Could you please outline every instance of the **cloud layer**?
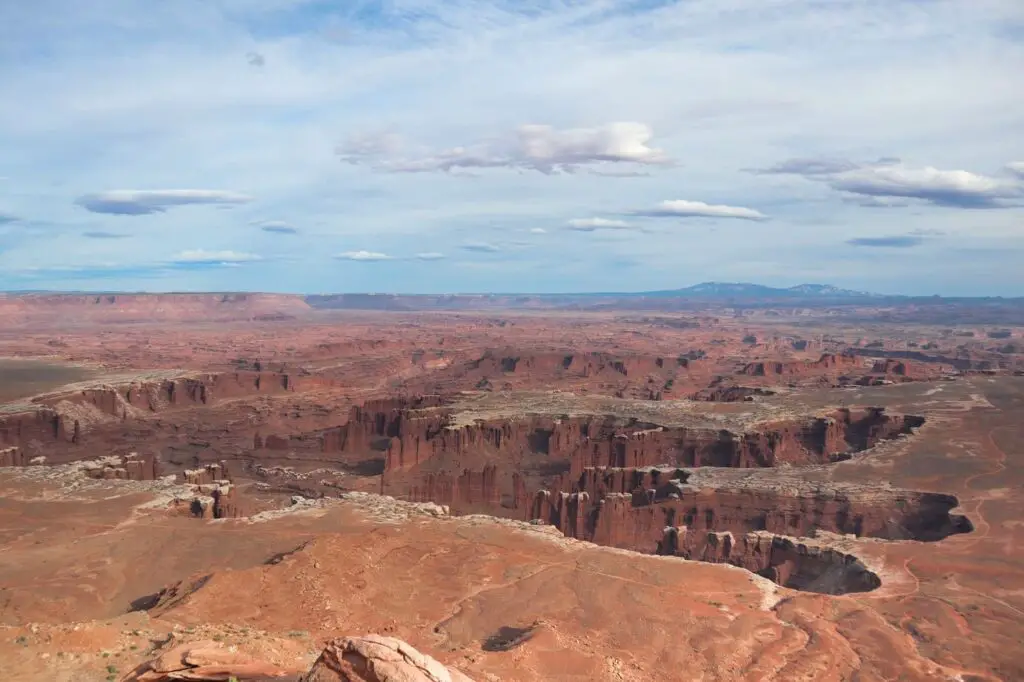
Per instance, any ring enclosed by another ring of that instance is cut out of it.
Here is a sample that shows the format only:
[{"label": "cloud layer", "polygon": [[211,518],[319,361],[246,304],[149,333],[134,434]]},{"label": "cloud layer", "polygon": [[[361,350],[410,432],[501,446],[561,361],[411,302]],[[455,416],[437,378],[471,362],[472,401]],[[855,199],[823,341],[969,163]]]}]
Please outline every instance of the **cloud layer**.
[{"label": "cloud layer", "polygon": [[[937,206],[957,208],[1004,208],[1021,206],[1024,201],[1024,183],[1017,179],[988,176],[963,170],[941,170],[932,166],[912,167],[894,159],[859,165],[848,161],[793,159],[756,172],[767,174],[794,174],[827,183],[834,190],[867,198],[866,205],[903,205],[890,203],[892,199],[907,199],[920,200]],[[1007,169],[1016,174],[1016,164],[1007,164]]]},{"label": "cloud layer", "polygon": [[259,226],[264,232],[279,234],[292,235],[298,234],[297,228],[283,221],[269,221],[257,221],[255,224]]},{"label": "cloud layer", "polygon": [[231,205],[244,204],[252,201],[252,197],[240,193],[217,190],[187,189],[171,189],[167,190],[112,190],[80,196],[76,202],[90,212],[117,215],[148,215],[165,212],[168,208],[187,205]]},{"label": "cloud layer", "polygon": [[497,168],[531,170],[549,174],[575,172],[579,167],[610,164],[667,165],[671,161],[663,150],[650,146],[654,134],[648,125],[636,122],[616,122],[596,127],[558,130],[547,124],[522,124],[511,134],[497,140],[425,153],[419,156],[402,157],[402,141],[394,135],[375,137],[360,136],[339,147],[337,151],[341,159],[351,164],[364,164],[378,170],[402,173],[449,171],[460,169],[490,169]]},{"label": "cloud layer", "polygon": [[853,246],[865,247],[888,248],[908,248],[920,245],[925,241],[922,237],[913,235],[898,235],[896,236],[872,237],[860,237],[847,240],[847,243]]}]

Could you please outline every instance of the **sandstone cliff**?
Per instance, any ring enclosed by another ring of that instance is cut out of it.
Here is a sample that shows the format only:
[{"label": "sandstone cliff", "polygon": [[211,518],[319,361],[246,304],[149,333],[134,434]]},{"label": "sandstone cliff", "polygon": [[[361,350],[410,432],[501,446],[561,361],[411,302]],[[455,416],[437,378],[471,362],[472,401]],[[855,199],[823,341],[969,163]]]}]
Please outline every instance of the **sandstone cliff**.
[{"label": "sandstone cliff", "polygon": [[0,447],[19,447],[35,456],[57,445],[84,442],[90,428],[97,424],[135,418],[170,409],[210,404],[218,400],[258,394],[280,394],[333,384],[330,380],[318,377],[264,372],[228,372],[224,373],[202,373],[164,378],[144,378],[116,384],[97,384],[72,390],[43,395],[28,401],[9,406],[0,415]]},{"label": "sandstone cliff", "polygon": [[818,361],[760,361],[747,364],[740,372],[745,375],[767,377],[797,377],[859,369],[863,367],[863,361],[852,355],[823,354]]}]

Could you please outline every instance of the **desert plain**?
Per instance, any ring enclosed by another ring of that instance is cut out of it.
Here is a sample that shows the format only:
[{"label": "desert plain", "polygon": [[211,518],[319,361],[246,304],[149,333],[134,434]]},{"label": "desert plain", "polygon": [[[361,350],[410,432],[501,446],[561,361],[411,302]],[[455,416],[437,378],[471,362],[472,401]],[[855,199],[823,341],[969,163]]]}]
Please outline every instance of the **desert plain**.
[{"label": "desert plain", "polygon": [[[621,306],[547,306],[507,300],[414,306],[397,297],[382,304],[257,294],[80,295],[0,295],[0,655],[6,680],[300,680],[335,638],[373,634],[398,639],[473,680],[943,680],[969,682],[1024,680],[1024,321],[1017,310],[980,311],[969,302],[943,309],[706,303],[674,309],[639,310]],[[191,645],[206,654],[165,669],[152,662]]]}]

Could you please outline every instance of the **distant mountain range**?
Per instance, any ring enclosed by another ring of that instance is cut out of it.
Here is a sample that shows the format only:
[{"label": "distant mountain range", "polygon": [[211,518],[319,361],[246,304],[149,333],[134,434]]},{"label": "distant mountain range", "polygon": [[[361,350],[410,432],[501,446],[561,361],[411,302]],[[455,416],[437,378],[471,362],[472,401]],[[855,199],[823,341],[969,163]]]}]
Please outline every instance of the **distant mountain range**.
[{"label": "distant mountain range", "polygon": [[841,288],[825,284],[802,284],[786,288],[780,288],[750,283],[716,282],[705,282],[685,288],[647,292],[638,295],[647,296],[693,298],[750,298],[767,299],[790,298],[877,298],[883,295]]}]

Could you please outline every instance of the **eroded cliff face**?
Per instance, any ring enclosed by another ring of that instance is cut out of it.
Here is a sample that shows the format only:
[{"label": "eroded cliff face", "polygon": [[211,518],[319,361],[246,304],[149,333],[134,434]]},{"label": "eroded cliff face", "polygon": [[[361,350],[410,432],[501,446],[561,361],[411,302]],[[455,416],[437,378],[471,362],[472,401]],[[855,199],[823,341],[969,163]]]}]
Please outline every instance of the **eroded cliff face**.
[{"label": "eroded cliff face", "polygon": [[323,451],[362,454],[384,453],[386,473],[409,470],[428,464],[451,471],[479,467],[490,461],[505,467],[566,465],[575,476],[588,467],[639,467],[659,465],[736,467],[745,468],[816,464],[836,461],[888,439],[908,433],[925,422],[921,417],[887,414],[882,408],[840,409],[822,417],[764,422],[739,433],[724,429],[666,427],[636,420],[601,416],[567,417],[528,415],[513,419],[481,419],[460,426],[439,396],[425,398],[377,401],[353,409],[347,425],[323,433]]},{"label": "eroded cliff face", "polygon": [[521,353],[512,349],[487,351],[479,358],[468,364],[467,369],[477,371],[486,376],[497,376],[511,374],[533,374],[544,377],[563,377],[570,376],[589,377],[604,376],[611,378],[653,375],[673,375],[678,372],[697,368],[704,361],[691,359],[685,356],[667,357],[630,354],[621,356],[602,352],[566,353],[548,352]]},{"label": "eroded cliff face", "polygon": [[713,375],[714,363],[703,358],[703,351],[695,350],[673,356],[651,354],[537,350],[517,348],[489,349],[477,357],[457,361],[413,385],[420,391],[451,392],[462,390],[498,390],[532,388],[551,385],[584,387],[589,391],[607,395],[626,396],[641,399],[659,399],[664,395],[682,395],[706,385]]},{"label": "eroded cliff face", "polygon": [[[727,531],[738,535],[758,531],[795,536],[810,536],[819,531],[893,540],[934,540],[970,530],[970,524],[964,516],[951,512],[960,505],[955,495],[891,489],[886,487],[862,488],[815,485],[792,486],[788,481],[741,481],[712,487],[700,479],[705,478],[692,470],[650,469],[587,469],[572,486],[561,484],[556,488],[537,493],[534,508],[535,518],[546,518],[540,513],[557,497],[580,496],[586,525],[582,529],[583,535],[568,534],[600,544],[647,552],[654,551],[664,527],[680,525],[694,531]],[[686,483],[695,476],[697,484]]]},{"label": "eroded cliff face", "polygon": [[18,448],[23,458],[29,458],[34,445],[61,442],[69,443],[75,441],[77,428],[75,419],[64,417],[52,408],[44,408],[33,410],[4,415],[0,415],[0,446]]},{"label": "eroded cliff face", "polygon": [[530,508],[530,518],[555,526],[567,536],[617,548],[737,565],[793,588],[830,593],[863,591],[876,588],[881,582],[855,557],[812,541],[800,542],[792,537],[814,537],[822,532],[895,540],[935,540],[974,529],[967,518],[953,511],[960,504],[954,496],[881,487],[820,486],[784,480],[738,481],[727,487],[710,487],[699,470],[590,468],[571,484],[562,479],[553,488],[537,492]]},{"label": "eroded cliff face", "polygon": [[657,554],[681,557],[713,563],[726,563],[743,568],[791,589],[834,595],[872,591],[882,585],[878,575],[867,568],[860,559],[851,554],[815,543],[763,532],[752,532],[736,537],[731,532],[691,532],[687,528],[666,527]]},{"label": "eroded cliff face", "polygon": [[501,506],[502,498],[498,478],[498,468],[494,465],[488,465],[480,472],[465,470],[457,476],[446,472],[433,472],[425,474],[419,482],[411,485],[405,498],[413,502],[432,502],[436,500],[448,500],[442,504],[453,505],[464,511],[479,511],[488,512]]},{"label": "eroded cliff face", "polygon": [[19,447],[32,457],[62,444],[79,444],[87,440],[89,429],[98,424],[128,420],[175,408],[206,405],[221,399],[261,394],[277,394],[322,386],[331,382],[318,377],[262,372],[230,372],[202,374],[162,379],[133,381],[118,385],[98,385],[77,390],[44,395],[23,404],[12,407],[0,415],[0,447]]},{"label": "eroded cliff face", "polygon": [[858,357],[851,355],[824,354],[816,361],[764,361],[749,363],[739,373],[750,376],[773,377],[797,377],[859,369],[863,367],[863,361]]}]

